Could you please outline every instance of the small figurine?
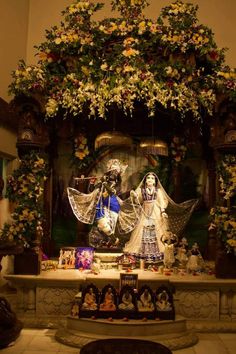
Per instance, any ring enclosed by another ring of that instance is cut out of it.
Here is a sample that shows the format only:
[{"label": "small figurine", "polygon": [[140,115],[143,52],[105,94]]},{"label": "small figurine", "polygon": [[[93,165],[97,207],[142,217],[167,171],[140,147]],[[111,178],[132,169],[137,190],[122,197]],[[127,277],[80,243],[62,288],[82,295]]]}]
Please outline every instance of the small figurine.
[{"label": "small figurine", "polygon": [[164,257],[163,261],[166,268],[171,268],[175,261],[175,253],[174,255],[175,247],[176,243],[177,245],[178,240],[177,236],[173,233],[171,232],[167,232],[161,237],[161,241],[163,242],[165,248],[164,249]]},{"label": "small figurine", "polygon": [[191,250],[189,252],[189,258],[186,267],[189,272],[194,272],[201,271],[202,269],[203,263],[203,259],[200,252],[198,243],[196,241],[192,246]]},{"label": "small figurine", "polygon": [[156,304],[157,310],[162,311],[168,311],[172,310],[172,305],[170,301],[169,300],[169,296],[166,290],[164,290],[158,294]]},{"label": "small figurine", "polygon": [[96,310],[98,306],[96,300],[96,296],[94,292],[92,287],[90,287],[88,291],[85,295],[84,297],[84,301],[81,308],[83,310]]},{"label": "small figurine", "polygon": [[154,311],[154,305],[152,299],[152,297],[148,288],[145,288],[140,297],[138,301],[138,311],[143,312],[149,312]]},{"label": "small figurine", "polygon": [[115,301],[111,286],[110,288],[109,286],[106,292],[104,297],[104,301],[100,304],[99,310],[102,311],[115,311],[116,309]]},{"label": "small figurine", "polygon": [[130,311],[135,309],[135,307],[133,303],[133,299],[132,295],[128,289],[126,289],[123,294],[121,302],[118,306],[119,309],[121,310]]}]

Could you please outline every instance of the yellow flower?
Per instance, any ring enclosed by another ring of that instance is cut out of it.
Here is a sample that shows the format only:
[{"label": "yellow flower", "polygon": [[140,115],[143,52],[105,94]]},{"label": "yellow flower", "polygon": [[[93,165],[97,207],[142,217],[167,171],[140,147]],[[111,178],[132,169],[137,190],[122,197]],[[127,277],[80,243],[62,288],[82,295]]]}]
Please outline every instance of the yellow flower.
[{"label": "yellow flower", "polygon": [[62,41],[62,39],[60,38],[56,38],[55,40],[55,44],[59,45]]},{"label": "yellow flower", "polygon": [[105,63],[100,66],[101,70],[106,71],[108,67],[107,63]]},{"label": "yellow flower", "polygon": [[135,56],[139,54],[139,51],[132,48],[130,48],[125,50],[121,53],[126,57]]},{"label": "yellow flower", "polygon": [[90,72],[90,71],[86,66],[82,66],[81,69],[83,73],[87,76],[89,76]]}]

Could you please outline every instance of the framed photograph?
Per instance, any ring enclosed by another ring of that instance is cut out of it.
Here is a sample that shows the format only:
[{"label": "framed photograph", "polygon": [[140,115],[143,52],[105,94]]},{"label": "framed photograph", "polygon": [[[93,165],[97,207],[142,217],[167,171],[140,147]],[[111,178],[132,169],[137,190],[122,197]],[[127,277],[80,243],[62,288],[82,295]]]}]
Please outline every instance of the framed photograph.
[{"label": "framed photograph", "polygon": [[122,273],[120,275],[120,291],[122,287],[126,285],[130,286],[133,289],[138,289],[138,274]]},{"label": "framed photograph", "polygon": [[94,248],[90,247],[79,247],[77,248],[76,248],[75,267],[77,269],[84,269],[82,270],[90,269],[93,261],[94,253]]}]

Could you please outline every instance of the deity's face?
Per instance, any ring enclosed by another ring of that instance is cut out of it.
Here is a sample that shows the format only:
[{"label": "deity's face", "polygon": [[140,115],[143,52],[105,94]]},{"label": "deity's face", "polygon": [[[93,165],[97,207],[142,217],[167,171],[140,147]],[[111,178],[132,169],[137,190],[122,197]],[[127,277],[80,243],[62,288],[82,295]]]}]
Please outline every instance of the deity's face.
[{"label": "deity's face", "polygon": [[110,169],[112,170],[116,170],[119,174],[121,171],[119,162],[115,161],[116,162],[112,162],[114,163],[112,164]]},{"label": "deity's face", "polygon": [[154,174],[148,174],[146,178],[146,186],[148,187],[152,187],[156,185],[156,179]]}]

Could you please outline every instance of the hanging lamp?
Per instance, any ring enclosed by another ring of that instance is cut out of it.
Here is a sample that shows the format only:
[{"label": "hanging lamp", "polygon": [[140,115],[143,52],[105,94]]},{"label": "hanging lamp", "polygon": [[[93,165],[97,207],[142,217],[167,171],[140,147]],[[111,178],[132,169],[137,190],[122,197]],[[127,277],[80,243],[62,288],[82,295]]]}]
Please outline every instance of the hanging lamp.
[{"label": "hanging lamp", "polygon": [[95,140],[95,149],[97,149],[103,146],[131,146],[133,143],[133,141],[131,137],[127,134],[117,131],[106,131],[97,136]]},{"label": "hanging lamp", "polygon": [[168,146],[166,142],[160,139],[155,138],[151,137],[152,138],[148,137],[141,139],[139,147],[140,152],[144,155],[155,155],[168,156]]}]

